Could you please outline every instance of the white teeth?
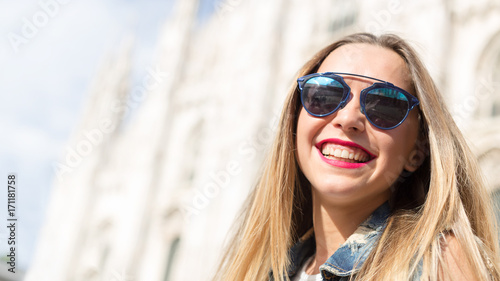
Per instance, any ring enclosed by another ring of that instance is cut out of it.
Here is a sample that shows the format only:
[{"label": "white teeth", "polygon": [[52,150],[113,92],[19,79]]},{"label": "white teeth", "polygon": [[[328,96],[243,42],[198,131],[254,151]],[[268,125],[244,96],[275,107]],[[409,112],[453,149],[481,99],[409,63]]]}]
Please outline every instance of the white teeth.
[{"label": "white teeth", "polygon": [[335,149],[334,156],[337,157],[341,157],[342,154],[342,150],[340,149]]},{"label": "white teeth", "polygon": [[339,157],[345,158],[349,158],[349,152],[346,150],[342,150],[341,156]]},{"label": "white teeth", "polygon": [[322,153],[329,158],[334,158],[332,157],[347,159],[353,160],[361,162],[365,162],[369,160],[370,157],[364,152],[362,151],[357,150],[353,152],[348,151],[350,150],[345,150],[341,148],[336,148],[332,146],[324,146],[322,149]]}]

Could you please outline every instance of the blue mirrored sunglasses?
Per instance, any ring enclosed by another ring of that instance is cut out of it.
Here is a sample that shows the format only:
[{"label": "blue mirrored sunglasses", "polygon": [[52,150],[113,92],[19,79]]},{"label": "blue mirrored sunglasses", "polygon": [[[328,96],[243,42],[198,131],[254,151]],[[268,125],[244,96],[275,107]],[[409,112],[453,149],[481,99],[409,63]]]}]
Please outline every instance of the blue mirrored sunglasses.
[{"label": "blue mirrored sunglasses", "polygon": [[404,122],[411,110],[420,103],[418,99],[404,90],[395,86],[391,83],[378,79],[357,74],[333,72],[328,72],[324,73],[315,73],[298,78],[297,82],[300,92],[302,105],[309,114],[316,117],[324,117],[329,115],[344,107],[350,99],[351,89],[345,82],[341,75],[345,75],[366,78],[377,81],[370,86],[362,90],[360,94],[360,101],[361,111],[366,117],[369,122],[377,128],[387,130],[395,128]]}]

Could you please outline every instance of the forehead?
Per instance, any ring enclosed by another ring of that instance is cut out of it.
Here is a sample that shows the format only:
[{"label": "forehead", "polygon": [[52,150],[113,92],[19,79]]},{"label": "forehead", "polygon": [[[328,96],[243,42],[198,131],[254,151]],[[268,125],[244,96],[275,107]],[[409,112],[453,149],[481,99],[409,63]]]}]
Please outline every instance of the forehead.
[{"label": "forehead", "polygon": [[347,44],[336,49],[328,55],[320,66],[317,72],[344,72],[363,75],[387,81],[408,91],[411,84],[408,70],[405,61],[395,52],[387,48],[375,45],[365,44]]}]

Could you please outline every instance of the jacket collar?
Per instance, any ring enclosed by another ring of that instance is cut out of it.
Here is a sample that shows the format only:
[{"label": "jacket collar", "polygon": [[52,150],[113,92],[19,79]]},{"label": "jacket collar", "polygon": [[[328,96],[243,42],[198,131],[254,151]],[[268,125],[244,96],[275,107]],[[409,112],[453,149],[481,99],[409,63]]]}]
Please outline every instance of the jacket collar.
[{"label": "jacket collar", "polygon": [[[390,213],[390,208],[388,203],[386,202],[374,211],[364,222],[360,224],[356,230],[337,250],[324,264],[319,267],[324,277],[333,275],[342,277],[352,275],[358,272],[367,258],[385,228],[387,219]],[[290,249],[291,266],[288,272],[289,276],[294,276],[306,259],[314,254],[316,246],[312,228]]]}]

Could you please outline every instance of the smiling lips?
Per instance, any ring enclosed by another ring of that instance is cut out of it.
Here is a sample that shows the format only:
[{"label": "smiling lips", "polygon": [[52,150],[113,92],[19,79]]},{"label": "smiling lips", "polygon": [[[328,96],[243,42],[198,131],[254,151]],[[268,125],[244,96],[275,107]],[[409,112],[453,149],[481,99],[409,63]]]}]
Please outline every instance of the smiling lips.
[{"label": "smiling lips", "polygon": [[365,152],[358,148],[352,148],[346,149],[342,147],[338,147],[337,145],[329,143],[325,143],[322,147],[321,151],[324,156],[329,159],[341,158],[343,159],[337,159],[344,161],[352,163],[356,163],[365,162],[370,159],[369,155]]},{"label": "smiling lips", "polygon": [[371,160],[375,158],[376,156],[370,153],[365,149],[356,143],[345,141],[338,139],[326,139],[316,144],[317,148],[323,161],[331,165],[339,167],[348,168],[357,168],[361,167],[365,165]]}]

